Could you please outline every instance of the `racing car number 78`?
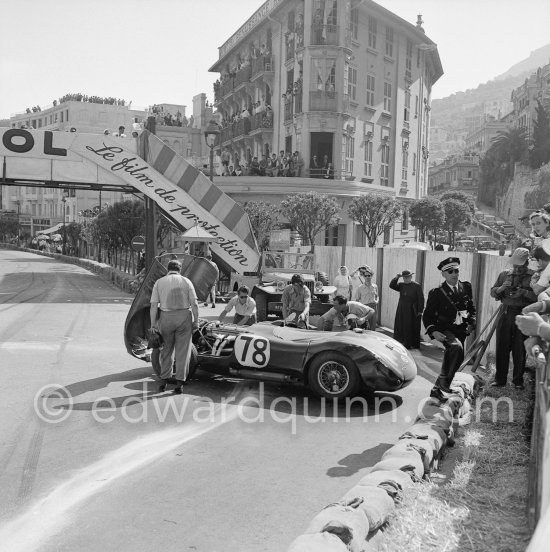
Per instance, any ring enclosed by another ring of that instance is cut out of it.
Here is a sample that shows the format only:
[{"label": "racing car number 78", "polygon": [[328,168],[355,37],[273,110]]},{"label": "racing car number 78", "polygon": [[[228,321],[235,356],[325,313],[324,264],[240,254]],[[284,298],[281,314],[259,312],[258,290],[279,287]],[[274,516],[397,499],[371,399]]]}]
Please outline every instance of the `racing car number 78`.
[{"label": "racing car number 78", "polygon": [[270,344],[268,339],[248,334],[241,334],[236,338],[234,349],[235,356],[238,362],[243,366],[259,368],[264,367],[269,363],[270,355]]}]

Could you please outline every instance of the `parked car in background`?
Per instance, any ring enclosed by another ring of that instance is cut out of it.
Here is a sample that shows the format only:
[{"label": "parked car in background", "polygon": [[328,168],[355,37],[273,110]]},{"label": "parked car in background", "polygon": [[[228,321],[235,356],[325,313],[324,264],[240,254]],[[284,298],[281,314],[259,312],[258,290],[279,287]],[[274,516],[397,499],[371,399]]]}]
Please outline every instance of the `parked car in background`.
[{"label": "parked car in background", "polygon": [[498,245],[496,242],[489,240],[485,240],[487,241],[480,241],[477,246],[477,250],[480,251],[498,250]]},{"label": "parked car in background", "polygon": [[475,246],[474,241],[470,240],[458,240],[456,243],[456,251],[459,252],[471,252],[475,251]]}]

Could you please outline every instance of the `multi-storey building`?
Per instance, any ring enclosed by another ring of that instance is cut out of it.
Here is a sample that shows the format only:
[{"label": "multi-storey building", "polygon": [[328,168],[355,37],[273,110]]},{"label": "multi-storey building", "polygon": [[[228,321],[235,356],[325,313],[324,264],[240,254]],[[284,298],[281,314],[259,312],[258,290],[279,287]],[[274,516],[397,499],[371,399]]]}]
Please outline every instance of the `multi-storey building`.
[{"label": "multi-storey building", "polygon": [[[360,190],[385,192],[404,199],[416,199],[426,194],[429,145],[430,96],[433,85],[443,73],[436,45],[425,35],[420,17],[415,26],[370,0],[267,0],[219,49],[219,58],[210,70],[221,74],[215,86],[215,104],[223,121],[217,149],[227,148],[235,159],[261,158],[275,153],[299,151],[306,164],[301,177],[318,174],[309,170],[314,156],[322,163],[323,157],[333,164],[335,180],[361,182]],[[302,184],[309,189],[316,186],[310,181]],[[334,183],[334,190],[342,190],[341,183]]]},{"label": "multi-storey building", "polygon": [[536,117],[536,110],[539,100],[546,108],[550,107],[550,63],[538,70],[525,80],[524,84],[514,90],[511,95],[511,99],[513,106],[513,111],[514,127],[525,128],[528,141],[532,136]]},{"label": "multi-storey building", "polygon": [[484,154],[491,147],[493,139],[497,137],[499,133],[505,131],[509,124],[509,115],[497,120],[491,116],[486,116],[484,120],[479,127],[470,132],[466,137],[465,142],[465,147],[467,151],[475,152],[479,154]]},{"label": "multi-storey building", "polygon": [[479,155],[475,153],[469,153],[461,155],[447,157],[441,164],[430,167],[428,191],[428,195],[432,196],[451,191],[462,191],[477,197],[479,178]]}]

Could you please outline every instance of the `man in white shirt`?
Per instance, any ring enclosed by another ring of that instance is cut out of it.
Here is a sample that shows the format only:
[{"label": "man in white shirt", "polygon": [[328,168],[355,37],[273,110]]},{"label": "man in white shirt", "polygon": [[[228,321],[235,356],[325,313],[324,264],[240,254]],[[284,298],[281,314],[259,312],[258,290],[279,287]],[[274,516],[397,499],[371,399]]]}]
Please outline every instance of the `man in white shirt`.
[{"label": "man in white shirt", "polygon": [[249,296],[250,291],[248,287],[243,285],[238,290],[237,295],[230,299],[227,305],[221,313],[218,320],[222,323],[228,313],[234,308],[235,312],[233,323],[239,326],[249,325],[248,326],[256,323],[256,301]]},{"label": "man in white shirt", "polygon": [[[150,316],[151,328],[159,331],[164,340],[164,346],[160,351],[160,360],[161,370],[160,375],[162,382],[159,391],[163,392],[171,379],[172,369],[172,356],[175,348],[176,374],[177,384],[174,393],[182,393],[182,387],[188,376],[191,353],[191,345],[192,331],[198,327],[198,305],[196,293],[192,282],[180,274],[182,264],[177,260],[170,260],[167,267],[169,273],[155,282],[151,296]],[[160,316],[157,323],[157,316],[160,309]]]}]

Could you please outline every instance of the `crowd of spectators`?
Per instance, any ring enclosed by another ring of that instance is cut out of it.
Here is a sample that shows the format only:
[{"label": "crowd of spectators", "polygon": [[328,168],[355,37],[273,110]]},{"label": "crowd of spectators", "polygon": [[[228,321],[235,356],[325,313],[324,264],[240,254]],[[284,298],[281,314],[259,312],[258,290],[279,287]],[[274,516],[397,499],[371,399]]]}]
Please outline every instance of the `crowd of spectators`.
[{"label": "crowd of spectators", "polygon": [[222,171],[221,176],[257,176],[280,177],[299,177],[303,176],[304,166],[303,158],[299,151],[292,153],[281,150],[279,154],[272,153],[271,158],[264,154],[260,160],[257,156],[252,157],[249,161],[241,160],[236,152],[232,157],[226,147],[221,155],[222,167]]},{"label": "crowd of spectators", "polygon": [[32,112],[33,113],[40,112],[42,111],[40,106],[36,105],[38,106],[34,106],[31,108],[26,108],[26,113],[28,114]]},{"label": "crowd of spectators", "polygon": [[270,104],[262,99],[243,108],[240,113],[236,112],[223,117],[220,124],[221,128],[227,128],[242,119],[245,119],[260,113],[265,113],[263,126],[270,127],[272,126],[273,118],[273,110]]},{"label": "crowd of spectators", "polygon": [[[72,101],[94,103],[112,105],[125,106],[127,102],[123,99],[119,99],[112,97],[104,97],[89,95],[91,96],[80,93],[72,93],[62,96],[59,100],[60,104],[65,102]],[[58,100],[53,100],[53,106],[56,106],[58,104]],[[130,107],[132,102],[129,102],[128,107]]]},{"label": "crowd of spectators", "polygon": [[[165,110],[163,106],[155,104],[155,105],[149,107],[149,111],[155,118],[157,124],[168,126],[187,127],[193,127],[194,123],[194,118],[192,114],[189,119],[178,110],[175,115]],[[206,102],[206,107],[209,107],[208,102]]]}]

